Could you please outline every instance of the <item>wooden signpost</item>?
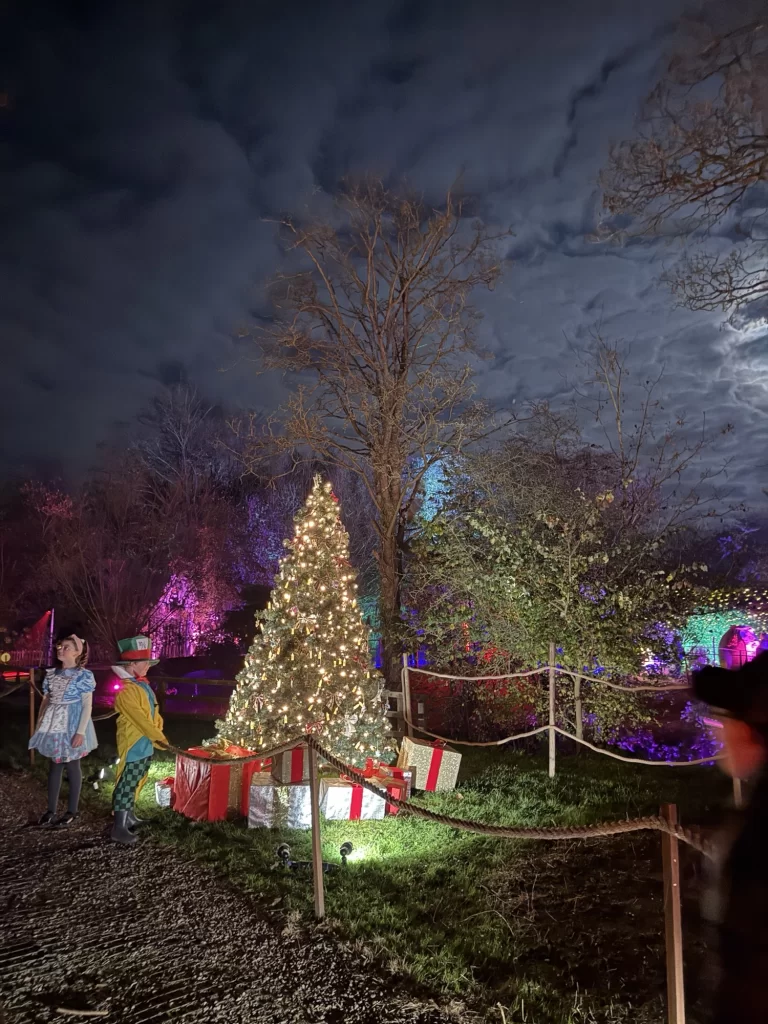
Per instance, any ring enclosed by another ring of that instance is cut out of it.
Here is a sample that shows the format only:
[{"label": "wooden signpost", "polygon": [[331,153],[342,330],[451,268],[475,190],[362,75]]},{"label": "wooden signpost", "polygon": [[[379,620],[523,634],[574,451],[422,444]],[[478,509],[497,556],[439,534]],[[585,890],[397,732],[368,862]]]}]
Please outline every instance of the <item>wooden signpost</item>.
[{"label": "wooden signpost", "polygon": [[319,789],[320,782],[319,778],[317,754],[314,748],[310,745],[308,750],[311,818],[312,860],[313,885],[314,889],[314,909],[316,919],[321,920],[325,917],[324,891],[324,869],[323,865]]},{"label": "wooden signpost", "polygon": [[[662,847],[666,957],[667,992],[668,1008],[668,1024],[685,1024],[684,982],[679,850],[679,842],[676,836],[662,833]],[[661,806],[661,815],[668,823],[676,825],[678,821],[676,805],[666,804]]]}]

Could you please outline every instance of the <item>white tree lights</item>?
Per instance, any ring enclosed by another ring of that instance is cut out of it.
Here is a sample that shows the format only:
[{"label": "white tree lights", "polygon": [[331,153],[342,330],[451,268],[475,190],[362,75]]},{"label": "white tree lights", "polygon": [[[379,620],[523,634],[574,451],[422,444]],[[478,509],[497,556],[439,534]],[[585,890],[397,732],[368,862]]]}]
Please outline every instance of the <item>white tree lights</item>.
[{"label": "white tree lights", "polygon": [[237,680],[226,719],[217,725],[219,734],[231,742],[254,750],[265,750],[303,733],[315,733],[336,753],[353,764],[362,765],[367,757],[379,758],[391,753],[380,687],[369,667],[368,635],[356,599],[357,586],[348,555],[348,537],[340,518],[338,503],[329,484],[316,475],[308,500],[296,517],[294,538],[285,542],[286,551],[267,610],[256,617],[260,627]]}]

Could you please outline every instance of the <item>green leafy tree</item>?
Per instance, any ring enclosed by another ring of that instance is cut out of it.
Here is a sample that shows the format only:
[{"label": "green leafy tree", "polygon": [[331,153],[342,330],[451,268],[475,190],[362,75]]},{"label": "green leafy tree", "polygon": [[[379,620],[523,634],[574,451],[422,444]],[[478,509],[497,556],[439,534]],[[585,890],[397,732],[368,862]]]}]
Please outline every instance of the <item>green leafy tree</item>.
[{"label": "green leafy tree", "polygon": [[[468,648],[496,652],[488,671],[523,670],[548,661],[550,641],[557,644],[559,664],[572,671],[601,668],[624,676],[639,673],[651,657],[674,663],[679,655],[677,631],[701,598],[704,566],[685,556],[680,538],[711,515],[719,498],[710,485],[711,472],[696,465],[711,438],[690,433],[684,421],[659,422],[654,380],[642,383],[639,409],[627,398],[628,370],[621,350],[597,338],[588,356],[589,376],[576,392],[582,410],[585,402],[603,435],[603,444],[582,435],[576,413],[556,414],[547,405],[536,406],[516,437],[501,447],[456,460],[445,475],[452,483],[452,494],[437,516],[420,524],[409,569],[409,607],[415,609],[410,646],[427,644],[439,664],[464,659]],[[602,687],[584,688],[586,707],[598,713],[601,726],[608,728],[644,714],[642,702]],[[566,678],[562,687],[564,716],[572,705],[573,685]],[[519,688],[520,705],[530,702],[530,685]],[[534,687],[535,703],[541,704],[541,689]]]},{"label": "green leafy tree", "polygon": [[310,495],[296,517],[294,536],[285,542],[287,548],[267,610],[257,616],[258,632],[240,673],[225,721],[218,723],[219,734],[234,743],[257,750],[268,749],[299,735],[312,733],[351,764],[362,765],[367,757],[381,757],[393,751],[387,737],[389,728],[381,697],[381,686],[370,669],[368,636],[357,601],[355,575],[349,561],[348,537],[340,519],[339,506],[329,484],[316,475]]}]

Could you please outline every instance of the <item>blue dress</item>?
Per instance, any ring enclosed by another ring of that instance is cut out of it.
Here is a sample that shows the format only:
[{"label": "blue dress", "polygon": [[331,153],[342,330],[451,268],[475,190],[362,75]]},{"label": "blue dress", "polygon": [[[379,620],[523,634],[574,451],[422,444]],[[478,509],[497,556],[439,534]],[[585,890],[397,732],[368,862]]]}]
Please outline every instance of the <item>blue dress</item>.
[{"label": "blue dress", "polygon": [[63,762],[81,759],[98,746],[93,724],[90,717],[84,731],[84,741],[81,747],[72,747],[71,740],[77,732],[83,708],[83,695],[92,694],[95,689],[95,678],[91,672],[84,668],[60,669],[48,669],[43,685],[43,692],[49,699],[49,703],[36,731],[29,741],[28,748],[33,749],[56,762]]}]

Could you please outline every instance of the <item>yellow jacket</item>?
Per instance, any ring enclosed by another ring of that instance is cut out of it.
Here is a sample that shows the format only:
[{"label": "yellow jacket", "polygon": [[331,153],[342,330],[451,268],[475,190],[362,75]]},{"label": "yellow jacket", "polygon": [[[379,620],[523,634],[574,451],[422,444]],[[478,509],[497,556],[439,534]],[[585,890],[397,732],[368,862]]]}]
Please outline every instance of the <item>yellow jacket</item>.
[{"label": "yellow jacket", "polygon": [[131,747],[144,735],[156,746],[169,743],[163,732],[163,721],[156,702],[153,716],[148,697],[142,687],[130,680],[125,680],[121,688],[116,695],[114,705],[118,715],[116,731],[117,751],[120,761],[117,773],[118,780],[126,763],[125,758]]}]

